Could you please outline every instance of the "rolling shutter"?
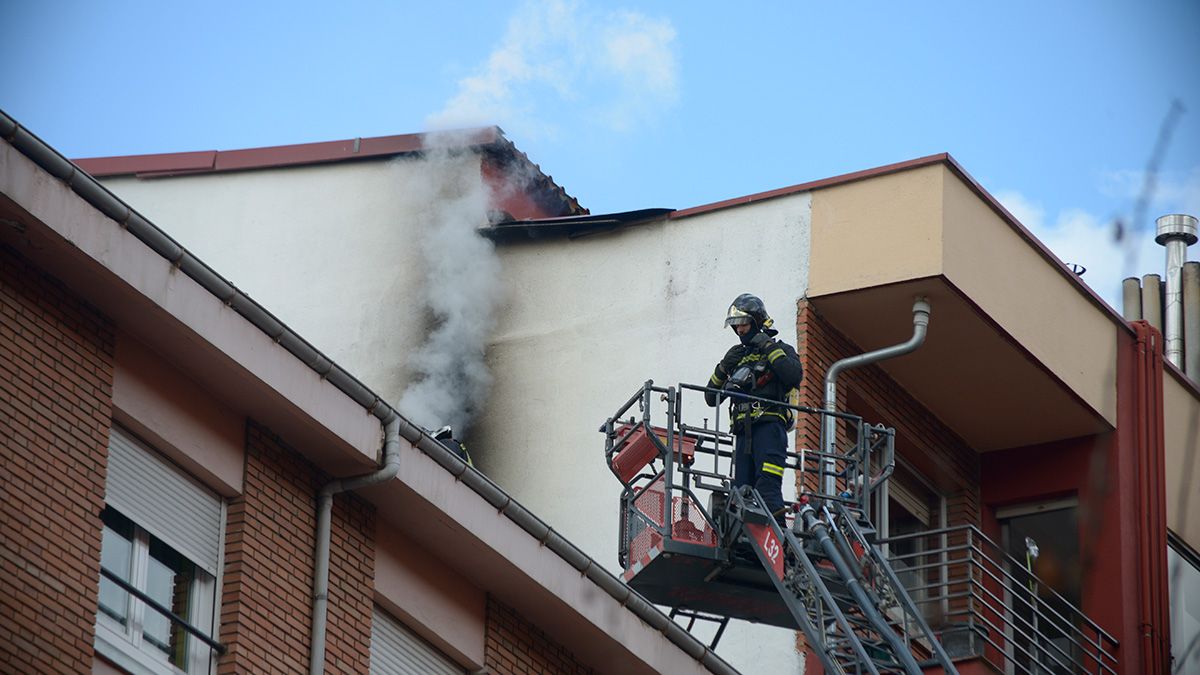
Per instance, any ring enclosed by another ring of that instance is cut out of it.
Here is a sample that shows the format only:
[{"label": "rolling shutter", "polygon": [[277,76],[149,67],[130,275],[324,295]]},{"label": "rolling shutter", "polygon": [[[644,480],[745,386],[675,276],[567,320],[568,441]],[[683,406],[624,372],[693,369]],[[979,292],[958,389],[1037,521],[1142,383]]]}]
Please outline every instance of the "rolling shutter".
[{"label": "rolling shutter", "polygon": [[211,575],[217,576],[222,528],[222,502],[218,496],[194,479],[186,475],[163,457],[127,432],[114,426],[110,435],[108,472],[105,497],[106,503],[170,546]]},{"label": "rolling shutter", "polygon": [[376,606],[373,613],[372,634],[370,649],[370,674],[375,675],[464,675],[465,670],[435,648],[427,643],[405,626]]}]

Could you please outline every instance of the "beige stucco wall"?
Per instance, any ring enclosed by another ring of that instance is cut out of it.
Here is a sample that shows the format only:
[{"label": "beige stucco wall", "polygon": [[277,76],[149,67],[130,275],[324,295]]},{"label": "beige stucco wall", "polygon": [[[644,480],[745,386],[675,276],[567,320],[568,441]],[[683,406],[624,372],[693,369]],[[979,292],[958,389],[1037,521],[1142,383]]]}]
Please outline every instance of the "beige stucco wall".
[{"label": "beige stucco wall", "polygon": [[944,163],[940,163],[813,191],[812,257],[809,292],[814,297],[927,277],[942,277],[980,309],[985,319],[997,327],[1110,424],[1116,425],[1116,323],[1058,270]]},{"label": "beige stucco wall", "polygon": [[943,267],[945,275],[1011,337],[1113,426],[1116,422],[1116,361],[1118,328],[1113,317],[1099,308],[1035,249],[1033,245],[1008,224],[944,164],[940,168],[943,187]]},{"label": "beige stucco wall", "polygon": [[1168,527],[1187,542],[1195,550],[1200,550],[1200,470],[1200,394],[1180,381],[1180,377],[1170,372],[1164,372],[1164,416],[1166,421],[1164,435],[1167,513]]},{"label": "beige stucco wall", "polygon": [[[703,383],[734,338],[722,321],[729,302],[742,291],[761,294],[788,342],[795,344],[795,304],[806,291],[809,197],[802,194],[744,207],[631,228],[578,241],[558,239],[499,246],[505,297],[488,359],[495,382],[488,406],[468,440],[477,466],[588,554],[616,572],[617,482],[604,465],[600,424],[646,380]],[[107,186],[377,392],[395,404],[408,379],[408,355],[426,334],[415,296],[423,267],[415,242],[429,205],[419,164],[405,159],[144,180],[129,177],[104,180]],[[790,630],[734,625],[722,639],[720,655],[752,673],[765,663],[776,672],[798,671],[800,665]],[[692,408],[693,421],[711,415],[711,409]],[[478,163],[457,167],[477,177]]]},{"label": "beige stucco wall", "polygon": [[941,200],[944,179],[940,164],[816,190],[812,196],[812,255],[808,295],[815,297],[940,274],[943,270],[943,206]]}]

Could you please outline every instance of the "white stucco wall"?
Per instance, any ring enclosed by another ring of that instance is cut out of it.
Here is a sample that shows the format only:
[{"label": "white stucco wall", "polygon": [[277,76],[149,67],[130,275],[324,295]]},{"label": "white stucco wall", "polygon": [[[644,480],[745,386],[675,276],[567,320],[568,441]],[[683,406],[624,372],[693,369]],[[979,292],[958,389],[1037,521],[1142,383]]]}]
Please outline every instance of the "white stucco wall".
[{"label": "white stucco wall", "polygon": [[[722,323],[729,301],[744,291],[762,296],[784,340],[795,346],[795,306],[807,289],[811,199],[806,193],[673,221],[660,222],[578,240],[556,239],[499,245],[505,297],[487,359],[496,381],[486,410],[467,439],[478,467],[584,551],[616,572],[618,483],[605,466],[600,426],[647,378],[665,386],[680,382],[705,383],[715,364],[736,338]],[[415,240],[430,207],[421,161],[406,159],[142,180],[126,177],[104,179],[109,188],[378,393],[396,404],[408,380],[408,356],[427,334],[416,295],[423,269]],[[732,624],[722,639],[717,652],[744,672],[800,673],[802,665],[791,630]],[[696,424],[712,414],[694,393],[685,415]],[[477,181],[478,161],[457,167]]]},{"label": "white stucco wall", "polygon": [[[152,179],[121,177],[103,179],[106,186],[352,374],[394,404],[408,379],[406,356],[426,335],[419,301],[413,296],[424,270],[416,238],[431,209],[426,161],[405,158]],[[478,157],[470,156],[451,167],[480,185]]]},{"label": "white stucco wall", "polygon": [[[736,338],[722,323],[728,305],[739,293],[752,292],[762,297],[785,342],[796,345],[796,303],[807,287],[810,198],[804,193],[767,202],[575,240],[558,239],[500,246],[508,298],[488,357],[496,379],[487,411],[471,435],[483,469],[566,537],[616,573],[619,484],[605,465],[600,425],[649,378],[664,387],[682,382],[705,384],[716,363]],[[743,672],[798,673],[801,667],[791,631],[747,625],[730,625],[717,651]],[[684,418],[698,425],[713,413],[694,392]]]}]

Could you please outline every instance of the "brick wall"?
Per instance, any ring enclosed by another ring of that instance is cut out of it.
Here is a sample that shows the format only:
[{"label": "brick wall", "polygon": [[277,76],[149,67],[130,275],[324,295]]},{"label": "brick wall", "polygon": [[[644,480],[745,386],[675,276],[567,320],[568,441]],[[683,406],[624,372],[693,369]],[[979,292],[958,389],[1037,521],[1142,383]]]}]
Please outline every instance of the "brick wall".
[{"label": "brick wall", "polygon": [[[837,407],[863,416],[867,422],[895,427],[897,455],[901,461],[933,482],[940,493],[947,498],[948,525],[980,524],[979,455],[876,365],[842,372],[839,378]],[[807,300],[801,300],[798,307],[798,351],[805,373],[800,393],[800,404],[818,409],[824,405],[824,375],[835,361],[864,351],[830,325]],[[816,448],[820,445],[819,420],[814,416],[800,416],[796,426],[798,446]],[[839,429],[839,444],[847,441],[844,429]]]},{"label": "brick wall", "polygon": [[90,671],[92,667],[94,627],[98,603],[99,565],[108,434],[111,425],[114,333],[108,320],[9,248],[0,246],[0,523],[0,672]]},{"label": "brick wall", "polygon": [[485,646],[485,665],[490,671],[499,675],[524,674],[590,674],[595,672],[575,659],[569,651],[548,637],[545,633],[509,607],[489,595],[487,603]]},{"label": "brick wall", "polygon": [[[247,426],[244,493],[229,503],[222,598],[220,636],[230,651],[220,661],[219,672],[305,672],[308,663],[316,519],[315,492],[328,478],[266,428],[251,422]],[[362,673],[368,670],[374,571],[374,508],[354,495],[338,495],[333,502],[326,672]]]}]

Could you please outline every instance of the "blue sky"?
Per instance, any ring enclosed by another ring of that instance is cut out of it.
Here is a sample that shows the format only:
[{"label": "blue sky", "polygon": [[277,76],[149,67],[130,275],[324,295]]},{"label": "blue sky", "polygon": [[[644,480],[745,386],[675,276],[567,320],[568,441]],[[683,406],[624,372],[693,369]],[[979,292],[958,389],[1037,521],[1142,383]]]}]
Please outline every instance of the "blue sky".
[{"label": "blue sky", "polygon": [[[1090,268],[1084,278],[1114,304],[1121,276],[1161,270],[1163,250],[1149,241],[1154,217],[1171,212],[1200,213],[1200,1],[834,3],[520,2],[266,2],[244,3],[83,2],[4,0],[0,15],[0,107],[68,156],[78,157],[261,146],[413,132],[439,125],[500,124],[515,143],[594,213],[649,207],[681,208],[946,151],[1065,259]],[[1182,103],[1137,240],[1141,258],[1133,270],[1110,237],[1113,219],[1131,217],[1160,128],[1174,101]]]}]

